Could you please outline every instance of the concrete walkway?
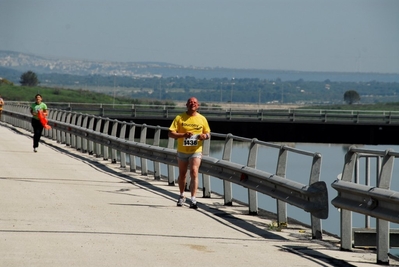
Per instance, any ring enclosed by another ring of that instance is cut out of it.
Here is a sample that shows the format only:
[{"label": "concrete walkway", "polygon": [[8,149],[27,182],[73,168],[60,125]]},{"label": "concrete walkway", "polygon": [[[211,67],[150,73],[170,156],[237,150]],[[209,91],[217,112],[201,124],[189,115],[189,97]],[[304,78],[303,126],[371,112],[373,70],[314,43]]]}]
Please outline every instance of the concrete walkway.
[{"label": "concrete walkway", "polygon": [[357,250],[353,252],[339,251],[339,240],[334,237],[325,235],[323,241],[311,240],[310,230],[300,224],[290,223],[287,228],[279,232],[272,229],[273,217],[266,213],[259,216],[248,216],[246,207],[236,204],[232,207],[225,207],[221,198],[203,199],[197,196],[200,203],[198,211],[183,207],[176,207],[178,192],[177,186],[168,186],[165,181],[154,181],[152,177],[133,173],[107,161],[85,154],[43,137],[37,154],[33,152],[31,133],[0,123],[0,266],[8,267],[37,266],[44,267],[97,266],[163,266],[168,267],[191,266],[374,266],[377,258],[373,251]]}]

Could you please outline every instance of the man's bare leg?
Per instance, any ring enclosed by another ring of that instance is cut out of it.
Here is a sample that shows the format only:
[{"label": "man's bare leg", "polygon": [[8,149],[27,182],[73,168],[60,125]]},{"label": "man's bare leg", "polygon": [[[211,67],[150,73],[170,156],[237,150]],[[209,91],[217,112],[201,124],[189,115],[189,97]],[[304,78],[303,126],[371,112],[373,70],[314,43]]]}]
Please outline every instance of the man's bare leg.
[{"label": "man's bare leg", "polygon": [[192,204],[191,203],[190,208],[192,208],[197,209],[196,194],[198,187],[198,175],[199,167],[201,163],[201,158],[194,158],[190,159],[190,178],[191,176],[190,188]]},{"label": "man's bare leg", "polygon": [[178,163],[179,173],[178,181],[180,196],[177,203],[177,206],[182,206],[185,201],[184,192],[185,191],[186,179],[187,170],[188,166],[188,162],[178,159]]}]

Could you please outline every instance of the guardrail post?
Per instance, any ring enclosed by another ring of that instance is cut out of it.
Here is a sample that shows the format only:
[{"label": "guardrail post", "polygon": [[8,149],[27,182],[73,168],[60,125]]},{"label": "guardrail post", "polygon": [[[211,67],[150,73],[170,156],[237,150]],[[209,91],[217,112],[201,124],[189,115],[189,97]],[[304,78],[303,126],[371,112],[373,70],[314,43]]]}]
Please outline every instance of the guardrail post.
[{"label": "guardrail post", "polygon": [[259,112],[258,110],[258,120],[261,120],[262,122],[263,118],[263,110],[262,108]]},{"label": "guardrail post", "polygon": [[[26,122],[25,123],[20,121],[19,119],[18,122],[21,127],[23,127],[25,126],[25,129],[32,129],[33,132],[33,130],[31,124],[31,120]],[[26,114],[30,114],[30,108],[31,107],[25,106],[22,108],[25,110]],[[16,118],[15,121],[16,122],[17,122]]]},{"label": "guardrail post", "polygon": [[[224,180],[223,181],[224,203],[224,205],[228,206],[232,206],[233,201],[232,190],[232,183],[228,181]],[[233,135],[231,134],[227,134],[224,146],[222,159],[227,161],[231,161],[231,157],[233,144]]]},{"label": "guardrail post", "polygon": [[[53,140],[59,143],[61,142],[61,138],[60,131],[56,130],[55,127],[52,127],[52,134]],[[50,118],[56,121],[60,121],[63,112],[61,110],[57,110],[55,114],[52,115],[54,116],[50,116]]]},{"label": "guardrail post", "polygon": [[[102,156],[101,145],[100,143],[94,143],[95,152],[94,152],[97,158],[101,157]],[[96,123],[95,132],[101,133],[101,128],[103,120],[101,117],[99,117]]]},{"label": "guardrail post", "polygon": [[[65,144],[66,140],[66,133],[64,131],[58,130],[57,131],[57,135],[59,135],[59,140],[61,144]],[[66,122],[67,114],[64,110],[63,112],[62,110],[60,120],[58,121],[62,122]]]},{"label": "guardrail post", "polygon": [[325,122],[327,122],[327,112],[325,112],[324,115],[324,117],[322,121]]},{"label": "guardrail post", "polygon": [[[117,120],[115,120],[112,122],[111,135],[111,136],[116,137],[117,137],[117,132],[118,126],[119,124]],[[111,161],[114,165],[117,161],[117,153],[116,149],[111,149]]]},{"label": "guardrail post", "polygon": [[[348,250],[348,251],[352,250],[352,244],[353,240],[352,233],[352,211],[341,209],[340,214],[341,219],[340,220],[341,246],[341,250]],[[349,150],[345,156],[344,168],[342,173],[341,180],[344,181],[351,182],[355,171],[355,166],[357,162],[357,153],[353,152],[350,147]]]},{"label": "guardrail post", "polygon": [[[287,159],[288,152],[285,148],[285,146],[281,146],[279,153],[276,170],[276,175],[280,177],[285,178],[286,173]],[[277,222],[279,226],[287,226],[287,204],[284,202],[280,200],[276,200],[277,208]]]},{"label": "guardrail post", "polygon": [[[82,151],[82,138],[80,136],[76,136],[76,148],[79,152],[79,150]],[[79,114],[77,118],[77,121],[75,125],[76,125],[80,127],[82,126],[82,116],[84,115],[80,114]]]},{"label": "guardrail post", "polygon": [[389,111],[388,119],[386,123],[389,124],[391,124],[392,117],[392,113],[390,112]]},{"label": "guardrail post", "polygon": [[288,116],[290,121],[293,121],[291,122],[295,121],[295,114],[293,110],[293,112],[289,111],[289,116]]},{"label": "guardrail post", "polygon": [[[146,144],[147,130],[147,125],[145,124],[143,124],[141,128],[140,139],[140,143]],[[141,174],[146,176],[147,175],[148,175],[147,161],[148,160],[142,157],[141,158]]]},{"label": "guardrail post", "polygon": [[[370,169],[370,157],[366,157],[365,168],[365,183],[366,185],[370,185],[370,174],[371,176]],[[370,228],[370,218],[369,216],[365,216],[365,226],[366,228]],[[376,177],[378,177],[379,171],[379,165],[378,167],[377,173]],[[376,158],[379,159],[379,157]]]},{"label": "guardrail post", "polygon": [[[103,148],[103,158],[104,160],[108,160],[109,156],[109,147],[104,145]],[[103,130],[103,134],[108,135],[110,134],[108,134],[109,124],[109,119],[105,119],[104,124]]]},{"label": "guardrail post", "polygon": [[[154,179],[156,180],[160,180],[161,178],[161,169],[160,162],[156,161],[153,161],[154,175]],[[154,138],[153,145],[155,146],[159,146],[160,144],[160,140],[161,130],[160,126],[157,126],[154,133]]]},{"label": "guardrail post", "polygon": [[[88,142],[87,138],[82,138],[82,151],[83,153],[87,153],[88,147]],[[88,128],[88,116],[89,115],[85,114],[83,116],[83,123],[82,127],[86,129]]]},{"label": "guardrail post", "polygon": [[[312,162],[312,166],[310,175],[309,184],[310,185],[316,182],[320,181],[320,177],[321,169],[322,158],[321,154],[317,153],[316,153],[313,158]],[[322,230],[321,219],[311,215],[312,240],[313,239],[322,239]]]},{"label": "guardrail post", "polygon": [[[50,139],[55,140],[56,140],[56,131],[53,126],[49,131],[48,129],[48,135]],[[56,120],[58,112],[59,111],[51,111],[51,109],[48,115],[48,119],[51,120]]]},{"label": "guardrail post", "polygon": [[377,264],[389,264],[389,257],[387,252],[389,251],[389,242],[390,238],[389,227],[389,222],[385,220],[379,219],[377,217],[376,224],[376,228],[377,234],[376,232],[377,250]]},{"label": "guardrail post", "polygon": [[136,109],[134,105],[132,105],[132,110],[131,111],[132,117],[136,117],[137,116]]},{"label": "guardrail post", "polygon": [[[89,155],[93,155],[94,151],[94,145],[93,147],[94,142],[90,140],[88,140],[88,153]],[[94,116],[90,115],[88,127],[89,130],[94,131],[94,123],[95,119]]]},{"label": "guardrail post", "polygon": [[[2,116],[5,121],[15,126],[16,126],[16,122],[19,122],[12,116],[7,116],[3,114]],[[17,110],[18,111],[17,107],[15,106],[7,106],[3,108],[11,111],[10,112]],[[31,126],[29,129],[27,123],[25,124],[20,123],[19,125],[21,126],[24,125],[27,130],[31,132],[33,131]],[[28,109],[25,109],[24,114],[31,114],[28,111]],[[5,116],[7,117],[4,117]]]},{"label": "guardrail post", "polygon": [[[210,175],[203,173],[202,174],[202,181],[203,189],[202,187],[203,194],[203,198],[210,198],[211,196],[211,186]],[[209,156],[210,151],[210,147],[211,139],[206,139],[208,140],[204,140],[203,145],[203,155],[205,156]]]},{"label": "guardrail post", "polygon": [[[131,154],[129,154],[130,171],[132,172],[136,172],[137,167],[136,165],[135,156]],[[130,141],[134,141],[136,125],[135,124],[131,124],[129,131],[129,135],[128,140]]]},{"label": "guardrail post", "polygon": [[[62,142],[61,141],[61,136],[60,131],[56,130],[55,127],[52,127],[53,136],[53,140],[54,140],[58,143]],[[60,111],[56,111],[56,114],[53,115],[52,118],[53,119],[56,121],[60,121],[61,119],[62,112]]]},{"label": "guardrail post", "polygon": [[[258,148],[257,140],[255,137],[251,142],[248,155],[247,166],[255,169],[257,160]],[[249,214],[252,215],[257,215],[258,213],[258,199],[256,190],[248,189],[248,198]]]},{"label": "guardrail post", "polygon": [[359,123],[359,114],[360,116],[359,112],[357,113],[356,114],[354,118],[355,120],[354,121],[355,123]]},{"label": "guardrail post", "polygon": [[231,120],[232,118],[232,112],[231,107],[229,111],[226,111],[226,119]]},{"label": "guardrail post", "polygon": [[[119,138],[123,140],[126,140],[126,130],[127,124],[126,122],[122,122],[120,131]],[[125,168],[126,166],[126,153],[122,152],[120,152],[120,166],[121,168]]]},{"label": "guardrail post", "polygon": [[[377,224],[376,222],[377,232],[377,263],[389,263],[389,258],[386,252],[389,251],[389,240],[390,236],[389,229],[389,222],[385,220],[379,219],[377,217]],[[390,186],[392,177],[394,161],[395,157],[389,154],[387,149],[385,156],[383,157],[381,170],[380,175],[378,181],[378,188],[386,189],[390,189]]]},{"label": "guardrail post", "polygon": [[[169,165],[167,166],[168,172],[168,185],[173,186],[175,185],[175,176],[174,167],[173,165]],[[172,149],[174,148],[175,141],[176,140],[172,138],[168,138],[168,141],[167,148]]]},{"label": "guardrail post", "polygon": [[[70,133],[66,132],[65,137],[67,138],[65,138],[66,140],[65,141],[67,146],[71,146],[72,148],[72,143],[70,142],[72,142],[71,138],[72,140],[72,135]],[[72,117],[72,113],[68,112],[67,116],[66,117],[66,123],[69,124],[71,123]]]},{"label": "guardrail post", "polygon": [[[14,126],[22,126],[24,125],[28,131],[33,132],[32,126],[28,126],[28,124],[24,124],[19,120],[16,117],[12,116],[7,116],[8,121]],[[19,109],[17,106],[13,106],[9,107],[10,106],[5,106],[3,110],[5,109],[9,109],[12,113],[12,111],[19,111]],[[24,109],[24,114],[30,114],[28,108],[28,107]],[[4,116],[3,114],[2,116]]]},{"label": "guardrail post", "polygon": [[[72,148],[76,148],[76,140],[77,138],[75,134],[71,134],[71,146]],[[71,124],[75,125],[77,124],[76,120],[77,122],[77,114],[75,113],[73,113],[71,120]]]}]

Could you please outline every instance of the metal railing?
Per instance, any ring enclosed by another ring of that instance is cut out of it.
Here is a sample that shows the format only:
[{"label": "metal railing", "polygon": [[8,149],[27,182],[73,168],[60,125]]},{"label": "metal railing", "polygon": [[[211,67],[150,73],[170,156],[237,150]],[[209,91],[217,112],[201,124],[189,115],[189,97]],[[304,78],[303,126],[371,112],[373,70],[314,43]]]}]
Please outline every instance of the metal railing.
[{"label": "metal railing", "polygon": [[[377,263],[387,264],[389,260],[388,252],[390,245],[390,231],[389,222],[399,223],[399,192],[390,190],[390,186],[393,172],[394,160],[399,157],[399,153],[388,150],[384,151],[379,151],[366,149],[362,149],[351,146],[345,157],[345,162],[341,178],[336,180],[331,186],[338,191],[338,196],[333,199],[331,203],[336,207],[341,209],[340,215],[341,217],[341,249],[346,250],[351,250],[353,245],[353,237],[352,212],[360,213],[365,215],[365,228],[370,229],[370,220],[369,216],[376,218],[376,229]],[[375,185],[373,185],[370,176],[371,164],[370,159],[375,159],[376,178]],[[364,184],[360,184],[360,170],[361,160],[364,160],[365,173]]]},{"label": "metal railing", "polygon": [[[236,184],[248,189],[248,205],[250,214],[258,214],[258,200],[257,193],[261,193],[277,199],[277,221],[280,226],[287,225],[287,203],[310,213],[311,219],[312,239],[322,239],[321,219],[326,219],[328,215],[328,194],[325,182],[320,181],[321,159],[321,154],[301,150],[287,146],[269,143],[228,134],[212,133],[212,135],[225,138],[222,159],[209,157],[211,140],[204,140],[203,159],[199,170],[202,175],[203,197],[211,197],[210,176],[224,180],[223,196],[225,205],[231,205],[234,199],[233,195],[232,184]],[[45,136],[56,141],[73,147],[80,151],[104,158],[106,160],[111,159],[113,163],[118,163],[117,153],[120,154],[120,167],[126,167],[126,157],[129,156],[130,171],[137,171],[135,156],[140,159],[140,170],[142,175],[149,175],[147,159],[153,162],[154,178],[167,180],[169,185],[174,185],[175,179],[174,168],[177,164],[175,145],[175,139],[168,138],[166,145],[160,146],[161,131],[168,131],[168,128],[143,124],[128,123],[97,116],[62,110],[51,109],[49,113],[49,124],[53,129],[43,131]],[[294,153],[313,158],[310,168],[309,184],[301,184],[285,177],[288,160],[288,153]],[[18,127],[31,130],[30,122],[31,118],[28,105],[8,105],[3,114],[4,121]],[[271,148],[278,149],[278,158],[275,172],[265,172],[256,168],[257,160],[257,153],[260,146],[266,146]],[[249,143],[248,159],[246,165],[239,164],[231,161],[233,142],[245,142]],[[162,175],[160,164],[167,164],[167,173]],[[154,135],[149,137],[147,133],[150,129]],[[153,144],[147,144],[151,140]]]},{"label": "metal railing", "polygon": [[[280,121],[299,122],[308,121],[324,123],[349,123],[380,124],[399,124],[399,111],[378,111],[356,110],[333,110],[311,109],[300,109],[296,108],[288,109],[265,109],[249,108],[225,109],[221,107],[213,106],[200,107],[200,112],[208,118],[216,118],[222,120],[245,120],[268,121]],[[164,118],[173,119],[176,115],[186,111],[183,105],[178,106],[162,105],[120,104],[103,104],[81,103],[62,103],[58,102],[50,103],[49,101],[48,105],[54,109],[66,110],[105,117],[118,118]],[[28,104],[23,102],[13,102],[11,101],[7,104]]]}]

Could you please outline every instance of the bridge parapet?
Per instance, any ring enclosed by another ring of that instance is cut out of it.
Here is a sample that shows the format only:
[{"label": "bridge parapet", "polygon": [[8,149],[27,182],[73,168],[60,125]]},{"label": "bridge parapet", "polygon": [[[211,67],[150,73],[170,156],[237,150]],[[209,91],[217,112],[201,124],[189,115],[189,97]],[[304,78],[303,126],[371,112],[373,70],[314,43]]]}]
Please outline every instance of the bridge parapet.
[{"label": "bridge parapet", "polygon": [[[350,110],[309,109],[301,108],[260,108],[255,105],[251,108],[224,108],[216,105],[214,106],[208,106],[200,107],[199,111],[208,118],[223,120],[242,120],[265,121],[275,121],[298,122],[308,121],[322,123],[377,124],[399,125],[399,111]],[[149,118],[158,118],[173,119],[176,115],[185,111],[185,106],[161,105],[127,104],[106,104],[84,103],[72,103],[48,102],[47,104],[54,109],[70,111],[98,116],[118,119]],[[10,101],[6,104],[15,105],[29,105],[25,102],[17,102]]]}]

